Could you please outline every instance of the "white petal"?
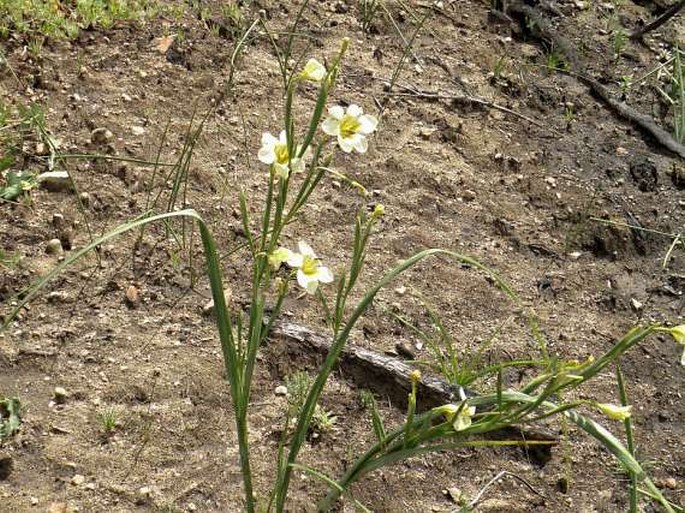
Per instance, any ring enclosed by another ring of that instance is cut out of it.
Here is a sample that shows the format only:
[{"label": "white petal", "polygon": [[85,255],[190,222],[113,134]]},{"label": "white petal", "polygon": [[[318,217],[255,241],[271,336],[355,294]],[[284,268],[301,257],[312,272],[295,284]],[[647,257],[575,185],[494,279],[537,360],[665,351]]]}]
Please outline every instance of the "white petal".
[{"label": "white petal", "polygon": [[362,108],[355,104],[350,104],[348,108],[347,109],[347,114],[352,117],[357,118],[363,114],[363,112]]},{"label": "white petal", "polygon": [[[304,153],[301,157],[301,159],[310,159],[312,155],[312,151],[311,146],[308,146]],[[302,149],[302,145],[298,145],[296,153],[297,154],[299,155]]]},{"label": "white petal", "polygon": [[330,116],[338,120],[342,119],[345,113],[343,107],[339,105],[331,106],[328,110]]},{"label": "white petal", "polygon": [[360,124],[359,132],[363,134],[368,134],[372,133],[377,128],[378,120],[374,116],[368,115],[361,115],[358,120]]},{"label": "white petal", "polygon": [[298,248],[302,256],[308,256],[312,258],[316,258],[316,256],[311,246],[304,241],[299,241],[298,244]]},{"label": "white petal", "polygon": [[366,153],[368,146],[368,142],[366,138],[362,135],[358,133],[349,139],[352,143],[354,148],[357,152],[361,154]]},{"label": "white petal", "polygon": [[453,422],[453,427],[455,431],[461,431],[469,427],[472,423],[471,419],[468,415],[460,414],[456,416]]},{"label": "white petal", "polygon": [[291,162],[291,171],[295,173],[299,173],[303,172],[305,168],[305,164],[303,160],[298,158],[294,158]]},{"label": "white petal", "polygon": [[335,136],[339,135],[340,131],[340,121],[332,117],[328,117],[322,124],[322,128],[324,132],[328,135]]},{"label": "white petal", "polygon": [[279,135],[278,143],[283,144],[287,144],[287,135],[285,131],[286,130],[282,131],[281,131]]},{"label": "white petal", "polygon": [[303,262],[303,256],[300,254],[292,252],[290,256],[286,261],[287,264],[292,268],[298,268],[302,266]]},{"label": "white petal", "polygon": [[352,151],[354,147],[354,143],[351,138],[344,138],[340,135],[338,135],[338,143],[343,152],[349,153],[352,152]]},{"label": "white petal", "polygon": [[329,283],[333,282],[334,278],[331,272],[328,268],[324,266],[320,266],[317,270],[316,279],[322,283]]},{"label": "white petal", "polygon": [[299,285],[309,293],[312,294],[315,292],[318,286],[318,280],[314,277],[306,275],[302,270],[298,270],[297,275],[297,280]]},{"label": "white petal", "polygon": [[275,160],[275,154],[272,147],[262,146],[258,153],[258,160],[263,163],[268,165],[272,164]]},{"label": "white petal", "polygon": [[290,170],[287,164],[281,164],[278,163],[274,164],[274,170],[277,176],[283,179],[284,179],[288,178]]},{"label": "white petal", "polygon": [[303,69],[302,74],[303,78],[317,82],[322,80],[326,74],[326,68],[319,62],[315,59],[311,58],[306,64]]},{"label": "white petal", "polygon": [[263,146],[269,146],[273,147],[278,141],[274,136],[269,133],[263,133],[262,137],[261,142]]}]

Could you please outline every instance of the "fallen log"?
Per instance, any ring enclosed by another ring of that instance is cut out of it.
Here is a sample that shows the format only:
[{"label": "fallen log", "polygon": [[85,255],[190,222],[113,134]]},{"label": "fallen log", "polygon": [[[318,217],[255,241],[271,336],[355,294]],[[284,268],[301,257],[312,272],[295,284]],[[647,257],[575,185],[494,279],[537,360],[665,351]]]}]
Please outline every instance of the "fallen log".
[{"label": "fallen log", "polygon": [[[399,359],[360,347],[348,343],[342,351],[338,364],[339,372],[357,387],[371,390],[378,395],[389,399],[392,404],[400,408],[406,408],[408,395],[411,389],[410,373],[415,369]],[[301,325],[288,322],[276,322],[270,334],[270,338],[284,342],[281,347],[293,361],[302,361],[313,354],[322,359],[330,350],[331,338]],[[488,435],[496,439],[513,439],[525,441],[543,441],[550,445],[538,445],[525,447],[528,457],[537,464],[543,465],[551,459],[551,447],[559,442],[558,434],[541,426],[526,426],[518,428],[510,427]],[[442,405],[459,401],[459,387],[452,385],[437,377],[422,376],[417,391],[417,410],[421,412]],[[464,389],[467,396],[476,397],[477,393]]]}]

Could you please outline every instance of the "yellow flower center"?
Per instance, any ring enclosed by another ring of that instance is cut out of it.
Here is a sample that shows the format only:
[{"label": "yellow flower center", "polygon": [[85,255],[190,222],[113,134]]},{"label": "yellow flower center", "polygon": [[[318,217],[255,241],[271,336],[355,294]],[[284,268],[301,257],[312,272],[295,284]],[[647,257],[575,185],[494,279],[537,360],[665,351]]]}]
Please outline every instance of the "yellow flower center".
[{"label": "yellow flower center", "polygon": [[310,276],[316,274],[318,269],[318,264],[316,260],[310,256],[305,255],[303,259],[303,263],[302,264],[301,269],[305,274]]},{"label": "yellow flower center", "polygon": [[276,144],[274,148],[274,152],[276,157],[276,163],[283,165],[288,164],[289,160],[289,156],[287,144]]},{"label": "yellow flower center", "polygon": [[360,130],[361,124],[358,119],[352,116],[345,114],[343,118],[340,123],[340,132],[343,138],[348,138],[353,136]]}]

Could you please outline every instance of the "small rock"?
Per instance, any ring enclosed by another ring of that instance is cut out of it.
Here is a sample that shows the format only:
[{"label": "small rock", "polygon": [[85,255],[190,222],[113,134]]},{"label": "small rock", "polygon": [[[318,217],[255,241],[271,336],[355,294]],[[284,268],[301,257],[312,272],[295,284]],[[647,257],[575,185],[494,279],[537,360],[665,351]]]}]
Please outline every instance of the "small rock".
[{"label": "small rock", "polygon": [[91,133],[91,137],[90,138],[92,143],[97,144],[105,144],[113,139],[114,135],[109,129],[102,127],[94,129]]},{"label": "small rock", "polygon": [[128,94],[126,93],[122,93],[121,98],[126,102],[130,102],[132,101],[132,97]]},{"label": "small rock", "polygon": [[152,489],[147,486],[143,486],[145,487],[141,487],[138,491],[138,497],[136,501],[136,504],[140,505],[145,504],[150,500],[152,493]]},{"label": "small rock", "polygon": [[39,499],[36,497],[31,497],[30,500],[31,505],[34,506],[38,505],[39,503]]},{"label": "small rock", "polygon": [[131,129],[131,131],[134,135],[139,136],[143,135],[145,132],[145,128],[140,126],[132,126]]},{"label": "small rock", "polygon": [[660,484],[662,488],[675,489],[677,489],[678,485],[677,481],[674,477],[670,477],[662,480]]},{"label": "small rock", "polygon": [[54,213],[52,217],[52,225],[56,228],[60,229],[61,228],[65,225],[65,219],[62,213]]},{"label": "small rock", "polygon": [[419,130],[419,134],[423,139],[427,140],[437,131],[437,127],[421,127]]},{"label": "small rock", "polygon": [[638,300],[634,298],[631,298],[630,302],[632,307],[635,312],[639,312],[644,308],[644,304]]},{"label": "small rock", "polygon": [[650,158],[644,157],[637,157],[629,164],[630,175],[640,191],[645,192],[652,192],[656,190],[658,182],[658,172],[656,164]]},{"label": "small rock", "polygon": [[574,261],[578,260],[582,255],[582,252],[578,251],[576,251],[568,254],[569,258]]},{"label": "small rock", "polygon": [[10,475],[12,471],[13,467],[13,459],[9,454],[5,453],[0,453],[0,481],[6,480]]},{"label": "small rock", "polygon": [[455,504],[459,505],[462,504],[464,498],[463,493],[460,489],[455,487],[451,487],[446,490],[447,494]]},{"label": "small rock", "polygon": [[65,388],[61,387],[55,387],[53,393],[53,398],[56,404],[65,404],[69,396],[69,394]]},{"label": "small rock", "polygon": [[132,308],[137,307],[140,301],[140,296],[138,288],[134,285],[130,285],[126,290],[125,296],[125,300],[127,305]]},{"label": "small rock", "polygon": [[[202,309],[203,316],[210,316],[214,314],[214,309],[215,307],[213,299],[205,304]],[[230,289],[224,289],[224,296],[226,304],[229,309],[232,302],[232,293]]]},{"label": "small rock", "polygon": [[288,391],[287,387],[283,385],[279,385],[274,391],[275,395],[279,396],[283,396],[287,395]]},{"label": "small rock", "polygon": [[462,194],[462,199],[465,201],[472,201],[476,199],[476,194],[474,191],[470,190],[464,190]]},{"label": "small rock", "polygon": [[79,194],[79,198],[83,207],[88,208],[90,205],[91,201],[91,197],[89,193],[87,192],[83,192]]},{"label": "small rock", "polygon": [[48,241],[45,251],[48,254],[63,254],[63,248],[60,239],[56,238]]},{"label": "small rock", "polygon": [[72,478],[71,480],[71,484],[75,486],[79,486],[83,484],[85,482],[85,478],[83,475],[79,474],[75,474]]},{"label": "small rock", "polygon": [[67,292],[61,291],[53,291],[48,294],[46,298],[48,302],[52,304],[61,303],[66,303],[71,302],[71,298]]},{"label": "small rock", "polygon": [[42,188],[52,192],[67,192],[73,190],[73,184],[67,171],[50,171],[49,172],[45,172],[38,175],[37,180],[38,185]]},{"label": "small rock", "polygon": [[68,507],[67,503],[51,503],[48,508],[46,513],[67,513],[68,509]]},{"label": "small rock", "polygon": [[407,291],[407,289],[405,286],[401,286],[395,289],[395,293],[401,296],[405,295]]},{"label": "small rock", "polygon": [[415,352],[411,346],[405,342],[401,341],[395,344],[395,349],[398,355],[406,359],[413,360],[416,358]]}]

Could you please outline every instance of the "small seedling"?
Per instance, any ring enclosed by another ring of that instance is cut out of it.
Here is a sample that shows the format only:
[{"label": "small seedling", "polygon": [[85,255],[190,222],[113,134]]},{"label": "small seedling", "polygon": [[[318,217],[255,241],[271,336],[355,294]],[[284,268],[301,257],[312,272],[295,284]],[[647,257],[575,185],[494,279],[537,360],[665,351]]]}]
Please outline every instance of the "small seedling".
[{"label": "small seedling", "polygon": [[98,419],[100,426],[101,433],[106,437],[111,437],[119,425],[119,412],[114,408],[109,408],[102,411],[98,414]]},{"label": "small seedling", "polygon": [[21,423],[21,404],[19,398],[6,398],[0,395],[0,442],[10,437],[18,431]]},{"label": "small seedling", "polygon": [[30,171],[4,171],[0,183],[0,199],[11,201],[15,201],[21,197],[28,198],[28,192],[37,186],[34,174]]},{"label": "small seedling", "polygon": [[[288,390],[288,413],[290,418],[297,418],[300,414],[313,380],[306,372],[297,372],[286,380],[286,387]],[[317,404],[314,411],[312,419],[312,429],[322,432],[330,431],[335,425],[337,418],[318,404]]]},{"label": "small seedling", "polygon": [[373,22],[379,8],[379,4],[377,0],[359,0],[359,19],[363,32],[369,34],[373,26]]},{"label": "small seedling", "polygon": [[625,48],[628,40],[628,36],[624,30],[619,28],[613,31],[612,40],[612,48],[614,52],[615,58],[618,59]]}]

